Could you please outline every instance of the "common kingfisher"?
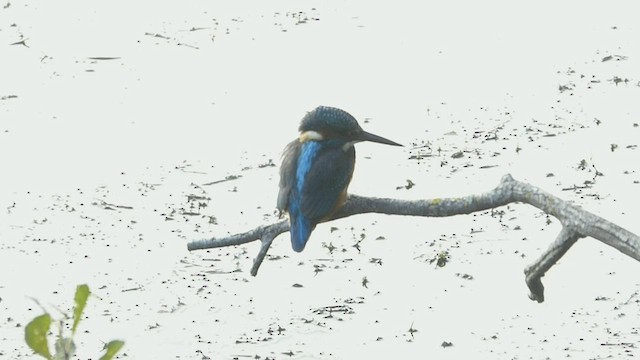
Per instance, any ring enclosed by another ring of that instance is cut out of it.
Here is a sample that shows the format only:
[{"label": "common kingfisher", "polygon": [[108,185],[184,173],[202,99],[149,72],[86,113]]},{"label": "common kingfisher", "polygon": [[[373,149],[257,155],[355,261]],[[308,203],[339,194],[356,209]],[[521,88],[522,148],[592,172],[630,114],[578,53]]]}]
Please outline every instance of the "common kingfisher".
[{"label": "common kingfisher", "polygon": [[355,162],[355,154],[354,143],[368,141],[397,146],[403,146],[388,139],[364,131],[353,116],[346,111],[332,107],[320,106],[304,115],[299,127],[300,134],[298,138],[287,145],[283,152],[277,206],[281,214],[285,211],[289,212],[291,241],[293,250],[299,253],[303,250],[312,232],[317,224],[329,218],[344,205],[347,195],[347,189],[353,174]]}]

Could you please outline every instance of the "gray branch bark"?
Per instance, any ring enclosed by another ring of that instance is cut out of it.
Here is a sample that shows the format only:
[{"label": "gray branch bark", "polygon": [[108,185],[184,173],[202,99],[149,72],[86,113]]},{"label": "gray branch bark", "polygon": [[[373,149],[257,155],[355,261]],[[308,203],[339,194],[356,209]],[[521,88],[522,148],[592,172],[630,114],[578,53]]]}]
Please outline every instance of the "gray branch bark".
[{"label": "gray branch bark", "polygon": [[[541,279],[545,274],[566,252],[579,238],[591,237],[617,249],[640,262],[640,237],[623,228],[570,203],[552,195],[532,185],[515,180],[509,175],[505,175],[497,187],[485,193],[457,198],[432,199],[411,201],[395,199],[365,197],[350,195],[345,205],[329,221],[358,214],[369,213],[433,217],[444,217],[471,213],[496,208],[514,202],[527,203],[557,218],[563,226],[560,233],[550,247],[536,260],[525,269],[525,280],[530,292],[529,298],[539,302],[544,302],[544,289]],[[255,276],[273,241],[279,234],[289,231],[289,224],[287,219],[273,224],[260,226],[250,231],[222,238],[198,240],[188,243],[188,250],[206,249],[238,245],[259,240],[262,244],[250,273]]]}]

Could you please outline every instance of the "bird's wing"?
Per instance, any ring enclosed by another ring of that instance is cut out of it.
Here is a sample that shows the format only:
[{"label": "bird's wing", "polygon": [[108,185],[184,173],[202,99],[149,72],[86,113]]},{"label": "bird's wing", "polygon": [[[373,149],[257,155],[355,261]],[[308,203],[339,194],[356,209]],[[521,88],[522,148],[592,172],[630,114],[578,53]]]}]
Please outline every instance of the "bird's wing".
[{"label": "bird's wing", "polygon": [[345,154],[341,147],[329,149],[318,154],[305,178],[301,193],[301,211],[307,218],[319,221],[328,216],[336,209],[336,205],[340,197],[347,187],[351,179],[354,167],[355,152],[352,146]]},{"label": "bird's wing", "polygon": [[281,168],[280,169],[280,177],[279,190],[277,202],[277,207],[280,212],[288,211],[288,204],[291,191],[295,183],[295,176],[297,169],[297,160],[299,156],[301,145],[298,138],[287,145],[283,151]]}]

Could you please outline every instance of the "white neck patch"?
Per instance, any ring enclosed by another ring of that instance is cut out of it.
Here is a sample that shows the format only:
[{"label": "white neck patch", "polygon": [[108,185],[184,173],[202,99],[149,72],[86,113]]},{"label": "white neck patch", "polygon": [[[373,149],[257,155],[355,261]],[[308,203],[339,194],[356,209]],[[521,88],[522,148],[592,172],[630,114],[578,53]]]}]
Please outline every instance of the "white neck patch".
[{"label": "white neck patch", "polygon": [[342,150],[345,152],[349,150],[350,148],[354,146],[354,144],[358,142],[359,141],[351,141],[346,143],[342,146]]},{"label": "white neck patch", "polygon": [[303,143],[309,141],[320,141],[324,139],[324,137],[319,133],[315,131],[307,131],[302,133],[299,137],[299,141]]}]

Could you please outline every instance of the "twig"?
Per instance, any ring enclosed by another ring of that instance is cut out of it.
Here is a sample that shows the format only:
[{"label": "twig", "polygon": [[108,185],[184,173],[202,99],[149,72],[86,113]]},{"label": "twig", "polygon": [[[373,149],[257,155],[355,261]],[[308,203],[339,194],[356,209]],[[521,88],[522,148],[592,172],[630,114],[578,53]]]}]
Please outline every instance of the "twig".
[{"label": "twig", "polygon": [[530,299],[540,302],[544,302],[544,287],[540,279],[568,250],[581,236],[576,232],[564,226],[556,239],[551,245],[536,261],[525,268],[525,280],[530,290]]},{"label": "twig", "polygon": [[[422,216],[429,217],[444,217],[471,213],[491,209],[515,202],[527,203],[559,219],[563,226],[562,230],[550,247],[533,263],[525,269],[526,282],[531,292],[530,298],[539,302],[544,301],[544,288],[540,279],[566,252],[579,238],[592,237],[640,261],[640,237],[617,225],[529,184],[515,180],[509,175],[505,175],[497,187],[485,193],[457,198],[439,198],[413,201],[367,197],[350,195],[344,207],[328,221],[364,213],[380,213],[392,215]],[[261,239],[262,245],[250,273],[255,276],[273,240],[280,234],[289,231],[288,221],[281,221],[274,224],[260,226],[247,232],[217,239],[208,239],[193,241],[188,244],[188,250],[205,249],[238,245]]]}]

